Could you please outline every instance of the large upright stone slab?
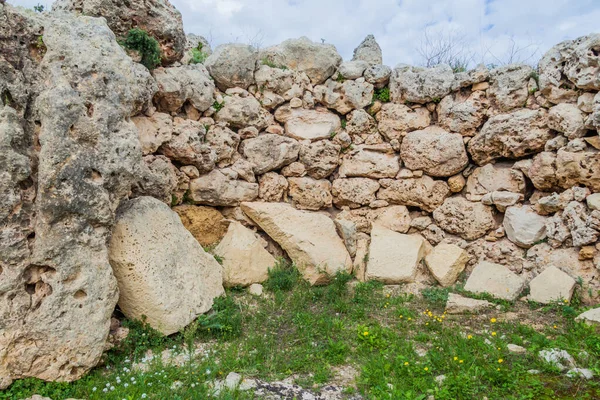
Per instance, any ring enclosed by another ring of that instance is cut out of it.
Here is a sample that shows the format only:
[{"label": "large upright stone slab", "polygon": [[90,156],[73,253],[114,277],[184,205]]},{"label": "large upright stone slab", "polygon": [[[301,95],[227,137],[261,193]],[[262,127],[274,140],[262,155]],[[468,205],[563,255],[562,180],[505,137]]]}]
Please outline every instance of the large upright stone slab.
[{"label": "large upright stone slab", "polygon": [[442,286],[447,287],[454,284],[459,275],[464,269],[466,264],[469,259],[468,255],[465,250],[453,244],[445,243],[440,243],[424,258],[427,266],[434,277]]},{"label": "large upright stone slab", "polygon": [[505,266],[485,261],[480,261],[472,272],[467,281],[464,288],[467,291],[475,293],[487,293],[496,298],[512,301],[516,300],[525,285],[525,281],[520,277],[512,272]]},{"label": "large upright stone slab", "polygon": [[178,332],[194,320],[197,316],[210,310],[214,298],[223,294],[222,277],[222,269],[213,256],[205,252],[193,236],[185,229],[178,215],[162,202],[151,197],[140,197],[125,203],[119,208],[109,247],[109,259],[119,286],[119,307],[128,318],[140,320],[144,317],[150,326],[166,335]]},{"label": "large upright stone slab", "polygon": [[241,205],[243,211],[263,230],[284,249],[307,281],[313,285],[327,283],[336,272],[341,271],[350,272],[352,268],[352,260],[343,242],[336,232],[335,224],[327,215],[296,210],[288,204],[280,203],[247,203]]},{"label": "large upright stone slab", "polygon": [[396,284],[414,282],[416,275],[418,266],[425,255],[425,250],[424,239],[417,235],[409,235],[403,234],[393,231],[375,223],[372,228],[371,233],[371,242],[368,255],[365,280],[376,280],[388,284]]},{"label": "large upright stone slab", "polygon": [[223,258],[223,281],[225,286],[232,287],[241,286],[245,287],[255,283],[260,283],[264,281],[268,278],[268,271],[275,266],[276,260],[265,248],[266,242],[262,239],[254,232],[236,221],[231,221],[226,235],[215,249],[213,253]]},{"label": "large upright stone slab", "polygon": [[567,274],[554,266],[549,266],[540,274],[531,281],[529,285],[530,289],[529,299],[536,302],[544,304],[565,300],[570,301],[576,284],[575,280]]}]

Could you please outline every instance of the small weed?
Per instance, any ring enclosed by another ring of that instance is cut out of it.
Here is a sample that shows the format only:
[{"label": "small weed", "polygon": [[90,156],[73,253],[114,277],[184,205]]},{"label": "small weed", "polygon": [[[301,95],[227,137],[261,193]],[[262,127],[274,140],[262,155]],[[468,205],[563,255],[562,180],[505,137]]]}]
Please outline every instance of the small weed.
[{"label": "small weed", "polygon": [[215,101],[212,106],[215,110],[217,112],[219,112],[224,106],[224,102],[218,103],[220,102]]},{"label": "small weed", "polygon": [[288,263],[283,259],[280,258],[274,267],[269,269],[268,274],[268,280],[263,284],[266,289],[273,292],[290,291],[301,281],[301,277],[299,272],[295,266]]},{"label": "small weed", "polygon": [[347,121],[345,117],[341,118],[341,125],[342,129],[345,129],[347,125]]},{"label": "small weed", "polygon": [[137,51],[141,56],[141,64],[150,70],[156,68],[161,62],[161,52],[159,44],[157,40],[149,35],[146,31],[138,28],[134,28],[129,31],[125,39],[121,43],[123,47],[129,50]]},{"label": "small weed", "polygon": [[272,60],[266,57],[261,60],[262,65],[265,65],[271,68],[275,68],[283,70],[287,70],[288,69],[287,66],[283,65],[279,65],[275,64]]},{"label": "small weed", "polygon": [[190,54],[191,52],[191,58],[190,62],[191,64],[195,64],[204,63],[207,58],[208,58],[208,54],[207,53],[203,51],[203,44],[199,43],[197,47],[192,49],[191,48]]},{"label": "small weed", "polygon": [[41,4],[38,3],[37,5],[33,6],[34,11],[40,13],[41,13],[45,11],[45,6]]},{"label": "small weed", "polygon": [[383,87],[385,88],[377,89],[374,91],[373,100],[374,101],[378,100],[384,103],[386,103],[390,102],[390,91],[389,87]]}]

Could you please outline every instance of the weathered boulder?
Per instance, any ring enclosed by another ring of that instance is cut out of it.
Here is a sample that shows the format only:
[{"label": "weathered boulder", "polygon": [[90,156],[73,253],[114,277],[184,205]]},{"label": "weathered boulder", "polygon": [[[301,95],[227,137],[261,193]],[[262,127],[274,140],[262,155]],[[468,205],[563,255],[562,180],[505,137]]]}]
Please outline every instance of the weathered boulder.
[{"label": "weathered boulder", "polygon": [[119,307],[128,318],[140,320],[145,316],[147,323],[165,335],[178,332],[203,313],[207,312],[212,306],[214,298],[224,294],[221,267],[211,255],[205,252],[197,241],[184,227],[176,213],[163,203],[148,197],[141,197],[124,203],[119,209],[111,237],[108,256],[119,287]]},{"label": "weathered boulder", "polygon": [[469,298],[453,293],[449,293],[448,299],[446,304],[445,311],[449,314],[465,314],[469,313],[476,314],[487,309],[493,308],[494,304],[488,301],[484,300],[478,300]]},{"label": "weathered boulder", "polygon": [[591,325],[595,324],[599,324],[600,326],[600,307],[598,308],[591,309],[581,314],[577,317],[574,319],[577,321],[581,321],[586,322],[586,323]]},{"label": "weathered boulder", "polygon": [[411,218],[407,207],[400,205],[390,206],[369,211],[367,214],[367,219],[373,222],[371,224],[376,224],[396,232],[402,233],[406,233],[409,231],[411,224]]},{"label": "weathered boulder", "polygon": [[357,143],[356,136],[360,137],[362,142],[369,140],[370,137],[374,137],[378,135],[377,123],[371,115],[364,110],[355,110],[345,116],[347,121],[345,129],[348,134],[352,136],[354,143]]},{"label": "weathered boulder", "polygon": [[426,103],[434,101],[439,101],[451,91],[454,79],[454,74],[451,67],[445,64],[441,64],[431,68],[416,67],[404,65],[396,67],[393,71],[390,80],[390,93],[392,101],[396,103],[404,103],[405,101],[417,103]]},{"label": "weathered boulder", "polygon": [[214,170],[196,179],[191,180],[190,185],[189,199],[196,204],[215,206],[236,206],[245,201],[254,201],[258,196],[258,184],[233,179],[219,170]]},{"label": "weathered boulder", "polygon": [[430,112],[426,108],[422,107],[412,109],[403,104],[387,103],[382,106],[380,111],[376,114],[379,130],[386,139],[390,140],[398,140],[404,137],[407,133],[415,130],[427,128],[430,124],[431,120]]},{"label": "weathered boulder", "polygon": [[388,66],[384,65],[373,65],[365,70],[364,75],[365,80],[370,83],[373,84],[375,88],[380,89],[385,87],[388,85],[390,77],[392,73],[392,69]]},{"label": "weathered boulder", "polygon": [[530,291],[528,298],[529,300],[544,304],[549,304],[555,302],[566,300],[568,302],[570,301],[576,284],[575,280],[567,274],[554,266],[549,266],[529,283]]},{"label": "weathered boulder", "polygon": [[249,95],[245,97],[233,95],[235,96],[225,96],[223,106],[216,114],[215,119],[218,122],[222,121],[227,123],[234,128],[244,128],[249,126],[253,126],[260,130],[265,128],[269,125],[271,116],[267,111],[262,108],[260,102],[253,97]]},{"label": "weathered boulder", "polygon": [[341,129],[341,121],[338,116],[322,108],[318,108],[314,110],[301,109],[299,108],[294,109],[283,106],[278,109],[275,114],[275,118],[280,122],[285,123],[285,134],[288,136],[298,140],[309,140],[313,141],[325,139],[329,139]]},{"label": "weathered boulder", "polygon": [[453,285],[461,272],[465,269],[466,264],[469,259],[467,252],[455,244],[441,243],[434,248],[425,258],[425,262],[429,270],[442,287],[447,287]]},{"label": "weathered boulder", "polygon": [[259,181],[259,198],[267,202],[279,202],[286,198],[289,185],[287,180],[285,177],[274,172],[268,172],[260,176]]},{"label": "weathered boulder", "polygon": [[453,197],[445,200],[444,203],[433,212],[434,219],[439,226],[446,231],[460,236],[464,239],[469,240],[474,240],[485,235],[490,230],[495,227],[495,221],[493,217],[493,213],[490,207],[477,202],[471,202],[462,197]]},{"label": "weathered boulder", "polygon": [[365,61],[355,60],[351,61],[347,61],[340,64],[338,69],[337,74],[343,78],[352,80],[357,79],[363,76],[364,71],[369,67],[369,63]]},{"label": "weathered boulder", "polygon": [[341,146],[328,140],[323,140],[315,142],[309,143],[304,143],[300,146],[299,157],[299,161],[305,166],[307,174],[315,179],[324,179],[331,175],[339,165],[339,157],[341,149]]},{"label": "weathered boulder", "polygon": [[381,49],[374,36],[371,34],[366,36],[364,40],[360,43],[358,47],[354,49],[352,61],[362,61],[366,62],[370,64],[382,64],[382,53]]},{"label": "weathered boulder", "polygon": [[414,170],[422,170],[427,174],[434,177],[446,177],[454,175],[460,172],[467,166],[469,161],[461,135],[457,133],[450,133],[439,127],[435,126],[431,126],[422,130],[415,131],[408,133],[402,141],[401,148],[401,158],[407,168]]},{"label": "weathered boulder", "polygon": [[600,210],[600,193],[594,193],[586,197],[586,203],[589,209],[592,210]]},{"label": "weathered boulder", "polygon": [[584,124],[584,115],[575,104],[562,103],[550,108],[548,115],[548,127],[563,134],[569,139],[574,139],[582,137],[587,133]]},{"label": "weathered boulder", "polygon": [[514,206],[519,202],[523,201],[524,197],[522,194],[504,191],[493,191],[495,192],[488,193],[481,198],[481,202],[486,205],[494,205],[501,212],[505,212],[508,207]]},{"label": "weathered boulder", "polygon": [[474,91],[467,98],[460,93],[453,95],[449,95],[443,98],[437,107],[438,117],[438,123],[441,127],[453,132],[459,133],[463,136],[474,136],[484,121],[489,103],[483,91]]},{"label": "weathered boulder", "polygon": [[161,49],[161,57],[164,65],[169,65],[180,60],[183,56],[186,40],[181,13],[167,0],[162,0],[149,2],[142,0],[135,0],[115,3],[111,0],[56,0],[51,9],[69,11],[88,16],[105,18],[108,25],[118,38],[124,38],[131,29],[138,28],[144,30],[158,41]]},{"label": "weathered boulder", "polygon": [[492,105],[501,111],[505,112],[525,105],[529,95],[528,84],[529,80],[534,76],[534,71],[530,66],[523,64],[511,64],[492,69],[490,72],[490,80],[491,84],[488,90],[488,94]]},{"label": "weathered boulder", "polygon": [[347,80],[342,83],[329,79],[322,85],[318,85],[314,87],[313,92],[314,99],[321,104],[344,115],[355,109],[361,109],[367,106],[372,102],[374,91],[373,85],[363,80]]},{"label": "weathered boulder", "polygon": [[325,215],[296,210],[289,205],[281,203],[242,203],[242,210],[284,249],[307,281],[312,284],[323,284],[328,282],[337,271],[351,272],[352,268],[352,261],[344,244],[337,234],[333,221]]},{"label": "weathered boulder", "polygon": [[173,128],[173,136],[159,148],[159,152],[173,160],[177,161],[185,165],[193,165],[202,173],[210,172],[215,166],[216,160],[216,153],[210,146],[203,143],[206,133],[205,127],[200,122],[191,120],[186,120],[179,118],[175,118]]},{"label": "weathered boulder", "polygon": [[268,60],[269,63],[280,66],[284,66],[290,69],[305,73],[314,85],[322,83],[332,76],[342,61],[342,57],[338,53],[334,45],[328,44],[315,43],[306,37],[302,37],[298,39],[289,39],[278,45],[262,50],[259,57],[262,60]]},{"label": "weathered boulder", "polygon": [[215,85],[208,72],[202,64],[194,64],[175,67],[163,68],[158,68],[153,71],[153,75],[158,85],[158,91],[154,97],[154,101],[158,110],[167,113],[173,113],[181,110],[185,103],[189,102],[194,108],[200,112],[206,111],[214,102],[214,95]]},{"label": "weathered boulder", "polygon": [[503,225],[506,235],[510,241],[524,248],[528,248],[546,238],[546,222],[547,218],[537,214],[531,206],[520,206],[507,207],[504,217]]},{"label": "weathered boulder", "polygon": [[[204,138],[206,145],[207,143],[214,152],[216,157],[215,162],[221,167],[231,165],[235,157],[240,157],[237,153],[238,146],[240,142],[240,136],[230,129],[220,124],[215,124],[210,127]],[[231,167],[235,170],[241,171],[248,179],[245,180],[253,181],[254,177],[252,171],[252,165],[241,158],[236,167]]]},{"label": "weathered boulder", "polygon": [[276,262],[275,258],[265,249],[266,243],[257,234],[236,221],[232,221],[229,225],[226,235],[214,250],[214,254],[220,256],[223,260],[222,264],[223,268],[223,284],[227,287],[248,286],[254,283],[260,283],[264,281],[268,278],[268,271],[275,266]]},{"label": "weathered boulder", "polygon": [[250,162],[254,165],[254,170],[255,174],[260,175],[270,171],[278,169],[295,161],[298,157],[300,146],[296,140],[275,134],[262,134],[255,138],[244,140],[240,146],[240,153]]},{"label": "weathered boulder", "polygon": [[480,165],[486,164],[493,160],[501,157],[513,159],[543,151],[546,142],[553,137],[547,126],[547,113],[542,110],[521,109],[508,114],[504,114],[493,116],[485,123],[480,132],[469,141],[468,150],[475,162]]},{"label": "weathered boulder", "polygon": [[396,204],[408,206],[414,206],[430,212],[441,206],[444,201],[451,193],[448,184],[441,180],[435,180],[426,175],[420,178],[402,179],[395,180],[391,179],[383,179],[379,181],[381,188],[376,195],[378,199],[387,201],[391,204]]},{"label": "weathered boulder", "polygon": [[183,205],[172,208],[179,216],[184,226],[203,247],[211,246],[219,242],[225,236],[229,223],[217,209],[210,207],[187,205]]},{"label": "weathered boulder", "polygon": [[[304,91],[310,87],[310,81],[306,74],[291,69],[274,67],[267,65],[260,65],[255,73],[255,80],[260,92],[264,93],[271,93],[277,96],[280,96],[282,100],[289,101],[294,98],[301,98]],[[263,98],[263,104],[265,103]]]},{"label": "weathered boulder", "polygon": [[383,227],[374,223],[371,233],[371,241],[369,249],[365,278],[367,280],[376,280],[388,284],[394,284],[414,282],[417,272],[418,266],[425,255],[425,250],[424,239],[418,235],[407,235],[396,232]]},{"label": "weathered boulder", "polygon": [[365,177],[378,179],[383,178],[394,178],[400,169],[399,158],[391,149],[386,147],[364,146],[357,146],[357,148],[349,152],[343,157],[341,165],[338,172],[340,177]]},{"label": "weathered boulder", "polygon": [[[7,95],[4,91],[0,116],[0,155],[2,198],[0,205],[0,332],[0,387],[5,388],[14,379],[34,377],[46,380],[72,381],[79,378],[97,364],[104,350],[110,326],[110,318],[118,297],[117,285],[108,262],[106,243],[118,203],[128,196],[142,166],[142,153],[135,127],[128,119],[142,110],[149,102],[156,88],[148,71],[131,60],[117,43],[105,20],[66,14],[56,17],[47,16],[43,33],[46,52],[41,65],[37,102],[29,104],[40,124],[35,141],[38,153],[33,157],[33,136],[27,137],[17,113],[3,104]],[[2,58],[12,65],[13,57],[22,57],[20,45],[12,46],[14,34],[25,43],[29,35],[27,12],[21,14],[7,5],[0,5],[2,33],[11,32],[1,42]],[[25,76],[32,65],[28,58],[19,60]],[[21,99],[15,91],[15,106],[19,107]],[[33,166],[38,176],[31,176]],[[32,216],[34,198],[36,215]]]},{"label": "weathered boulder", "polygon": [[318,180],[308,177],[294,177],[288,178],[289,188],[289,195],[294,206],[299,209],[316,211],[322,209],[331,207],[332,203],[331,184],[328,180]]},{"label": "weathered boulder", "polygon": [[367,205],[376,200],[376,193],[380,187],[379,183],[375,180],[367,178],[350,178],[346,179],[337,179],[333,181],[332,189],[333,199],[333,203],[339,208],[345,207],[356,208]]},{"label": "weathered boulder", "polygon": [[193,55],[192,50],[198,50],[202,52],[206,57],[212,54],[212,49],[208,41],[205,37],[194,34],[186,34],[186,42],[184,54],[181,63],[185,65],[192,63]]},{"label": "weathered boulder", "polygon": [[132,121],[135,125],[137,129],[139,139],[142,146],[142,151],[144,155],[150,154],[156,152],[159,147],[164,143],[168,141],[172,138],[173,126],[172,118],[167,114],[161,113],[156,113],[149,117],[140,115],[132,118]]},{"label": "weathered boulder", "polygon": [[517,169],[512,168],[512,164],[499,163],[497,164],[487,164],[482,167],[475,168],[467,180],[466,187],[466,198],[471,201],[480,201],[486,194],[499,191],[505,191],[515,193],[525,194],[526,185],[523,173]]},{"label": "weathered boulder", "polygon": [[567,189],[574,186],[583,185],[595,192],[600,191],[600,153],[595,151],[572,152],[561,148],[557,153],[545,152],[539,154],[534,157],[531,165],[526,173],[538,190],[547,191],[558,189]]},{"label": "weathered boulder", "polygon": [[[179,202],[180,182],[182,185],[189,184],[189,179],[175,167],[167,157],[159,155],[149,155],[143,157],[143,163],[139,172],[137,181],[132,189],[134,196],[150,196],[158,199],[168,204]],[[184,193],[188,189],[181,187]]]},{"label": "weathered boulder", "polygon": [[516,300],[525,285],[525,281],[520,277],[512,272],[503,265],[481,261],[476,266],[467,280],[464,289],[467,291],[475,293],[487,293],[496,298],[512,301]]},{"label": "weathered boulder", "polygon": [[224,91],[230,88],[238,87],[246,89],[254,82],[254,74],[256,63],[258,59],[258,52],[253,46],[235,43],[219,45],[210,56],[205,60],[204,64],[211,76],[215,81],[218,88]]}]

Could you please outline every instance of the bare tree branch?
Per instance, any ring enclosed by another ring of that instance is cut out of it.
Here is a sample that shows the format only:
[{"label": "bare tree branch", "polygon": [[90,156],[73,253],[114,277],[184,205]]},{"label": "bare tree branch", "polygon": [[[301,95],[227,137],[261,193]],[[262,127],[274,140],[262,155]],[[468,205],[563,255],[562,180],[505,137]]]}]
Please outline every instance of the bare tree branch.
[{"label": "bare tree branch", "polygon": [[449,65],[456,71],[464,71],[473,60],[475,55],[469,48],[464,35],[456,30],[433,32],[427,27],[417,50],[422,59],[422,64],[427,67],[432,67],[436,65],[443,64]]}]

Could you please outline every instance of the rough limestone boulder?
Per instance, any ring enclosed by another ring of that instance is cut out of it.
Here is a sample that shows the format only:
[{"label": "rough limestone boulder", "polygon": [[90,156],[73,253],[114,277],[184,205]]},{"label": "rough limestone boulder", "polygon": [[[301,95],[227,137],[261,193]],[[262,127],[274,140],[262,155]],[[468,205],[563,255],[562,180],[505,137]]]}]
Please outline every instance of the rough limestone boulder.
[{"label": "rough limestone boulder", "polygon": [[167,114],[157,112],[150,117],[139,115],[131,119],[137,129],[138,135],[142,148],[143,155],[153,154],[162,144],[171,140],[173,131],[173,122],[171,116]]},{"label": "rough limestone boulder", "polygon": [[352,268],[352,260],[343,242],[337,234],[333,221],[325,215],[300,211],[295,209],[289,205],[281,203],[242,203],[242,210],[263,230],[284,249],[307,281],[313,285],[327,283],[336,272],[341,271],[350,272]]},{"label": "rough limestone boulder", "polygon": [[285,177],[274,172],[267,172],[259,177],[259,198],[267,202],[279,202],[286,198],[289,185],[287,180]]},{"label": "rough limestone boulder", "polygon": [[548,118],[548,126],[549,128],[561,133],[569,139],[574,139],[582,137],[586,134],[587,131],[585,127],[584,115],[575,104],[561,103],[549,109]]},{"label": "rough limestone boulder", "polygon": [[118,38],[124,38],[131,29],[138,28],[146,31],[159,42],[163,64],[169,65],[180,60],[183,56],[186,44],[186,40],[181,13],[167,0],[157,0],[149,2],[144,0],[132,0],[124,2],[115,2],[111,0],[57,0],[53,5],[53,10],[63,10],[94,17],[104,17],[108,25]]},{"label": "rough limestone boulder", "polygon": [[442,287],[447,287],[453,285],[461,272],[465,269],[466,264],[469,259],[467,252],[456,245],[447,243],[441,243],[434,248],[425,258],[425,262],[429,270]]},{"label": "rough limestone boulder", "polygon": [[378,123],[378,129],[385,138],[390,141],[395,139],[398,140],[402,139],[407,133],[415,130],[427,128],[431,122],[431,116],[429,111],[424,107],[420,107],[412,109],[403,104],[387,103],[382,106],[380,111],[376,115]]},{"label": "rough limestone boulder", "polygon": [[478,202],[471,202],[462,197],[453,197],[445,200],[444,203],[433,212],[434,219],[439,226],[446,231],[460,236],[466,240],[474,240],[483,236],[491,229],[495,227],[495,222],[491,207],[482,204]]},{"label": "rough limestone boulder", "polygon": [[402,65],[395,68],[390,79],[390,93],[392,101],[396,103],[403,103],[406,101],[417,103],[426,103],[434,101],[439,101],[444,97],[450,93],[454,80],[454,74],[451,67],[445,64],[441,64],[431,68],[427,68]]},{"label": "rough limestone boulder", "polygon": [[212,77],[215,81],[218,88],[224,91],[230,88],[238,87],[246,89],[254,83],[254,73],[258,56],[258,52],[253,46],[242,44],[229,43],[218,46],[210,56],[205,60],[204,64]]},{"label": "rough limestone boulder", "polygon": [[395,180],[391,179],[383,179],[379,181],[381,188],[377,194],[377,199],[387,201],[392,204],[418,207],[426,211],[431,212],[440,206],[447,197],[451,195],[450,189],[447,183],[441,180],[435,180],[426,175],[420,178],[400,179]]},{"label": "rough limestone boulder", "polygon": [[485,120],[489,103],[484,91],[474,91],[467,97],[463,96],[460,92],[453,95],[449,95],[443,98],[437,107],[438,117],[438,124],[443,128],[453,132],[459,133],[463,136],[474,136],[477,132]]},{"label": "rough limestone boulder", "polygon": [[505,112],[525,105],[529,95],[528,82],[534,75],[534,71],[530,66],[522,64],[511,64],[492,69],[490,72],[490,78],[491,84],[488,90],[488,95],[493,106],[501,111]]},{"label": "rough limestone boulder", "polygon": [[388,85],[390,77],[392,73],[392,69],[388,66],[384,65],[373,65],[365,70],[364,75],[365,80],[370,83],[373,84],[375,88],[380,89],[385,87]]},{"label": "rough limestone boulder", "polygon": [[352,61],[346,61],[341,64],[340,65],[337,72],[339,75],[345,79],[350,79],[352,80],[357,79],[363,76],[365,70],[369,67],[369,63],[365,61],[354,60]]},{"label": "rough limestone boulder", "polygon": [[290,69],[305,73],[309,78],[312,84],[316,85],[324,82],[333,75],[342,61],[342,57],[338,53],[334,45],[328,44],[315,43],[306,37],[302,37],[298,39],[289,39],[278,45],[262,50],[259,57],[260,60],[266,60],[270,63],[279,66],[284,66]]},{"label": "rough limestone boulder", "polygon": [[391,148],[384,147],[368,146],[364,146],[358,146],[356,149],[349,152],[343,157],[339,172],[340,177],[364,177],[377,179],[386,178],[394,178],[400,169],[399,161],[399,157],[393,152]]},{"label": "rough limestone boulder", "polygon": [[496,298],[512,301],[516,300],[525,285],[525,281],[519,276],[510,271],[507,267],[499,264],[492,263],[485,261],[481,261],[476,266],[467,280],[464,290],[475,293],[487,293]]},{"label": "rough limestone boulder", "polygon": [[203,247],[211,246],[219,242],[226,234],[229,223],[217,209],[210,207],[187,205],[183,205],[172,208],[179,216],[184,226]]},{"label": "rough limestone boulder", "polygon": [[[125,54],[104,20],[64,14],[57,18],[49,16],[45,23],[44,38],[46,53],[41,65],[40,97],[30,107],[35,108],[40,127],[37,134],[36,177],[31,176],[32,137],[26,137],[22,124],[10,107],[2,107],[0,122],[2,204],[0,208],[0,259],[1,263],[0,304],[0,387],[5,388],[13,379],[35,377],[46,380],[72,381],[79,378],[98,363],[105,347],[112,313],[118,297],[116,282],[108,262],[106,243],[118,203],[129,194],[141,170],[142,154],[135,126],[128,120],[148,104],[156,88],[148,71]],[[9,26],[28,23],[24,14],[11,19]],[[9,58],[19,52],[19,46],[11,46],[12,50],[1,55]],[[2,15],[9,6],[0,5]],[[34,199],[36,216],[31,213]]]},{"label": "rough limestone boulder", "polygon": [[289,194],[292,204],[297,208],[303,210],[310,210],[315,211],[328,208],[332,206],[331,182],[324,179],[318,180],[308,177],[293,177],[288,178],[289,188]]},{"label": "rough limestone boulder", "polygon": [[259,130],[266,128],[270,123],[271,115],[261,107],[261,103],[252,96],[249,95],[245,97],[239,96],[225,96],[223,106],[216,114],[215,119],[218,122],[225,122],[234,128],[245,128],[249,126],[253,126]]},{"label": "rough limestone boulder", "polygon": [[154,101],[158,110],[167,113],[174,113],[180,111],[187,101],[197,110],[201,113],[207,110],[215,102],[214,95],[215,85],[203,64],[196,64],[194,65],[185,65],[176,67],[160,68],[154,70],[153,75],[157,82],[158,86],[158,91],[154,97]]},{"label": "rough limestone boulder", "polygon": [[176,213],[163,203],[155,199],[147,197],[141,197],[125,203],[119,208],[109,247],[109,259],[119,287],[119,307],[128,318],[139,320],[144,316],[149,325],[166,335],[178,332],[200,315],[211,309],[214,298],[224,294],[221,267],[211,255],[205,252],[197,241],[185,228]]},{"label": "rough limestone boulder", "polygon": [[480,201],[486,195],[493,192],[507,192],[525,194],[526,187],[524,174],[520,170],[512,168],[512,164],[501,163],[495,164],[487,164],[482,167],[475,168],[467,180],[466,187],[466,198],[471,201]]},{"label": "rough limestone boulder", "polygon": [[275,134],[263,134],[258,137],[242,141],[240,148],[240,152],[248,161],[254,165],[254,173],[260,175],[270,171],[278,169],[294,162],[298,157],[300,146],[296,140]]},{"label": "rough limestone boulder", "polygon": [[445,311],[449,314],[468,314],[466,313],[476,314],[483,311],[494,307],[494,304],[488,301],[484,300],[478,300],[469,298],[453,293],[449,293],[448,299],[446,305]]},{"label": "rough limestone boulder", "polygon": [[226,235],[214,250],[214,254],[220,256],[223,260],[222,264],[223,268],[223,284],[227,287],[233,287],[240,286],[245,287],[255,283],[260,283],[264,281],[268,278],[268,271],[275,266],[276,262],[275,258],[265,249],[267,243],[254,232],[247,228],[237,221],[232,221],[229,225]]},{"label": "rough limestone boulder", "polygon": [[381,49],[374,36],[371,34],[366,36],[364,40],[360,43],[358,47],[354,49],[352,61],[362,61],[366,62],[371,65],[376,64],[382,64],[382,53]]},{"label": "rough limestone boulder", "polygon": [[592,325],[596,324],[600,325],[600,308],[594,308],[596,309],[591,309],[579,315],[575,320],[578,321],[582,321],[587,323],[588,324]]},{"label": "rough limestone boulder", "polygon": [[258,196],[258,184],[234,179],[229,175],[224,174],[221,170],[214,170],[208,173],[190,181],[190,189],[189,196],[190,200],[196,204],[215,206],[237,206],[242,202],[255,200]]},{"label": "rough limestone boulder", "polygon": [[333,199],[333,203],[339,208],[345,207],[356,208],[367,205],[376,200],[376,192],[379,190],[380,186],[377,180],[366,178],[350,178],[346,179],[337,179],[333,181],[332,189]]},{"label": "rough limestone boulder", "polygon": [[549,266],[529,283],[530,291],[528,298],[529,300],[544,304],[549,304],[555,302],[566,300],[568,302],[570,301],[576,284],[575,280],[567,274],[554,266]]},{"label": "rough limestone boulder", "polygon": [[302,144],[299,153],[299,160],[305,167],[308,175],[316,179],[323,179],[328,177],[335,171],[339,164],[339,157],[341,149],[341,146],[328,140],[322,140],[315,142]]},{"label": "rough limestone boulder", "polygon": [[542,151],[547,141],[553,137],[547,126],[547,113],[542,110],[521,109],[508,114],[497,115],[492,117],[485,123],[480,132],[469,141],[468,150],[475,162],[480,165],[486,164],[493,160],[501,157],[514,159],[519,158]]},{"label": "rough limestone boulder", "polygon": [[373,85],[363,80],[347,80],[342,83],[329,79],[322,85],[314,86],[313,95],[316,101],[330,109],[334,109],[343,116],[353,110],[362,109],[367,106],[372,102],[374,91]]},{"label": "rough limestone boulder", "polygon": [[434,177],[448,177],[457,174],[467,166],[469,161],[461,135],[457,133],[450,133],[439,127],[435,126],[431,126],[422,130],[415,131],[408,133],[402,142],[401,149],[401,158],[407,168],[414,170],[422,170],[427,174]]},{"label": "rough limestone boulder", "polygon": [[204,173],[211,171],[215,166],[217,157],[215,150],[203,142],[206,134],[205,128],[199,121],[187,120],[180,118],[175,118],[173,126],[173,130],[171,139],[160,146],[158,151],[169,158],[184,165],[191,165],[197,168],[199,172]]},{"label": "rough limestone boulder", "polygon": [[535,244],[546,238],[546,222],[547,218],[536,213],[532,206],[514,206],[507,208],[504,216],[503,227],[509,240],[521,247],[526,248],[530,248]]},{"label": "rough limestone boulder", "polygon": [[418,235],[407,235],[396,232],[383,227],[374,223],[371,233],[371,239],[365,277],[366,280],[376,280],[388,284],[397,284],[414,282],[419,264],[425,255],[425,248],[424,239]]},{"label": "rough limestone boulder", "polygon": [[592,151],[586,151],[572,152],[565,149],[560,149],[557,153],[547,152],[540,153],[534,157],[530,167],[526,173],[538,190],[547,191],[558,189],[566,189],[580,185],[586,186],[591,190],[595,192],[600,192],[600,152]]},{"label": "rough limestone boulder", "polygon": [[293,109],[292,108],[283,106],[278,109],[275,114],[276,120],[285,124],[285,134],[288,136],[298,140],[309,140],[314,141],[318,140],[329,139],[341,129],[341,119],[335,114],[330,112],[323,108],[318,108],[314,110],[310,110],[297,108]]}]

